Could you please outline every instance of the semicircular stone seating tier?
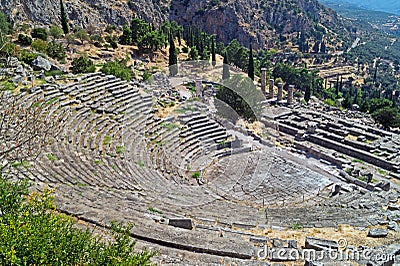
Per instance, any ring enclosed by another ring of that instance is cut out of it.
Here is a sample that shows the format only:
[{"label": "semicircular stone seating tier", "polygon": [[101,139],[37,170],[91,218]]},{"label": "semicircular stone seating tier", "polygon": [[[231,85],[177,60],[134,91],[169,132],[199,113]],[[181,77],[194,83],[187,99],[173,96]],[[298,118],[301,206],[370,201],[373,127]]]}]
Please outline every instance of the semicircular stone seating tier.
[{"label": "semicircular stone seating tier", "polygon": [[[152,96],[146,93],[144,87],[99,73],[94,73],[78,77],[70,84],[55,86],[45,85],[22,96],[25,101],[34,101],[39,98],[48,103],[49,112],[64,119],[61,131],[32,164],[24,174],[33,180],[58,188],[65,199],[77,195],[83,195],[80,199],[70,198],[71,202],[85,203],[94,208],[111,208],[115,205],[123,212],[129,211],[129,217],[142,217],[149,206],[159,206],[165,213],[230,221],[234,220],[252,223],[265,223],[265,214],[259,211],[259,206],[265,202],[271,207],[290,202],[294,204],[304,202],[304,198],[313,206],[328,204],[325,208],[336,207],[337,200],[327,201],[322,197],[312,197],[320,190],[329,183],[327,179],[304,168],[291,165],[273,154],[273,150],[265,150],[257,152],[250,156],[244,155],[233,155],[234,151],[232,145],[234,138],[218,121],[201,111],[191,111],[159,118]],[[276,220],[284,222],[297,215],[312,216],[301,209],[295,209],[289,214],[282,210],[274,213]],[[357,204],[355,198],[343,197],[342,204]],[[98,201],[94,198],[97,193],[107,200]],[[342,212],[347,209],[336,208]],[[309,218],[318,220],[319,216]],[[271,170],[271,165],[277,166]]]}]

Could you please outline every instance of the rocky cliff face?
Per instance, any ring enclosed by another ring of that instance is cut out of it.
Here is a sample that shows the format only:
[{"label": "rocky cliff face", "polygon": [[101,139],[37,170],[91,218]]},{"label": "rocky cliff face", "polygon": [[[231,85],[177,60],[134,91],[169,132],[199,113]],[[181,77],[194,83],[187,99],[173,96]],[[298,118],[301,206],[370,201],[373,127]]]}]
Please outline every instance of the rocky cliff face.
[{"label": "rocky cliff face", "polygon": [[171,2],[170,18],[184,25],[188,24],[196,26],[210,33],[217,34],[222,42],[226,43],[235,38],[239,40],[242,44],[247,45],[251,42],[258,48],[263,48],[267,46],[268,40],[275,38],[280,34],[304,31],[311,33],[322,29],[316,25],[333,30],[337,28],[342,28],[342,23],[334,11],[326,8],[314,0],[249,0],[245,1],[219,0],[194,0],[190,1],[184,0],[176,0]]},{"label": "rocky cliff face", "polygon": [[[135,16],[139,17],[157,24],[167,19],[167,14],[162,14],[160,5],[154,4],[153,1],[140,0],[130,1],[108,0],[63,0],[64,4],[68,14],[69,19],[73,26],[84,27],[91,25],[100,26],[103,24],[115,24],[120,25],[129,22]],[[60,24],[60,0],[0,0],[0,9],[8,15],[13,22],[18,23],[26,21],[32,21],[37,24]]]},{"label": "rocky cliff face", "polygon": [[[209,33],[218,35],[219,40],[226,43],[235,38],[239,40],[242,44],[247,45],[252,42],[255,48],[264,48],[270,39],[282,34],[301,31],[314,32],[318,25],[327,28],[342,28],[339,19],[333,11],[322,6],[315,0],[155,0],[151,1],[145,0],[64,0],[64,4],[67,10],[69,18],[73,26],[84,27],[91,25],[115,24],[120,25],[128,22],[135,16],[139,17],[156,25],[168,19],[174,20],[183,25],[190,25],[195,26]],[[39,24],[59,24],[60,10],[60,0],[31,0],[0,0],[0,8],[8,14],[14,22],[29,21]]]}]

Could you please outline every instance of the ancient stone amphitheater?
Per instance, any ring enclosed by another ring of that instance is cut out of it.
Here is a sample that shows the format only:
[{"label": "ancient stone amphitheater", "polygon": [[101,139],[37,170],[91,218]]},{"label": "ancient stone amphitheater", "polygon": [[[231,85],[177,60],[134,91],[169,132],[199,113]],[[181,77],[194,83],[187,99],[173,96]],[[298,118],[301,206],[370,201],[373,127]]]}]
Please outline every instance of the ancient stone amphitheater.
[{"label": "ancient stone amphitheater", "polygon": [[[23,175],[31,179],[39,190],[47,187],[54,188],[57,208],[99,228],[115,220],[134,223],[132,234],[142,245],[160,249],[159,262],[172,265],[237,264],[242,265],[257,264],[264,265],[269,261],[294,260],[289,258],[271,258],[264,260],[257,257],[257,249],[262,244],[271,244],[265,230],[280,231],[300,224],[304,227],[335,228],[340,224],[347,224],[359,229],[361,235],[367,232],[367,227],[388,219],[387,215],[395,216],[399,213],[385,208],[398,201],[399,193],[394,189],[371,192],[343,182],[337,178],[333,167],[327,170],[315,169],[310,161],[305,161],[256,137],[253,133],[230,124],[213,113],[207,104],[194,101],[182,101],[165,115],[161,114],[157,108],[159,99],[154,97],[148,87],[140,83],[128,82],[98,72],[77,77],[58,84],[46,84],[32,89],[21,96],[25,102],[50,102],[47,112],[62,119],[60,131],[28,168],[19,170]],[[272,244],[282,248],[300,250],[304,247],[304,243],[282,239]],[[396,243],[397,234],[391,232],[387,238],[388,243]],[[302,261],[299,265],[314,265],[309,261]],[[311,247],[322,253],[318,243]],[[342,185],[340,191],[336,190],[338,184]]]}]

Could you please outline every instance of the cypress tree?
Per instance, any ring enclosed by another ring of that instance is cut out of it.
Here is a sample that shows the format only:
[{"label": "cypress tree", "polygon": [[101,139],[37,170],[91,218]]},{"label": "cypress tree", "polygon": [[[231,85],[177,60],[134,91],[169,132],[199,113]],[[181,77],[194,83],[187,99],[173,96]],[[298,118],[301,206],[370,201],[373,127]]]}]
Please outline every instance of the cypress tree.
[{"label": "cypress tree", "polygon": [[249,59],[248,68],[248,77],[252,79],[254,82],[254,62],[253,53],[252,44],[250,43]]},{"label": "cypress tree", "polygon": [[216,59],[215,44],[215,36],[213,36],[215,35],[211,36],[212,41],[211,46],[212,60],[212,64],[214,68],[216,64]]},{"label": "cypress tree", "polygon": [[373,84],[376,85],[377,78],[378,64],[376,61],[375,65],[376,63],[373,77]]},{"label": "cypress tree", "polygon": [[305,88],[305,93],[304,100],[308,103],[311,97],[311,86],[309,85],[308,84]]},{"label": "cypress tree", "polygon": [[224,55],[223,66],[223,72],[222,79],[225,80],[230,78],[230,73],[229,60],[227,52],[225,51]]},{"label": "cypress tree", "polygon": [[174,76],[178,73],[177,60],[176,47],[175,47],[173,35],[170,32],[169,35],[169,61],[170,73],[173,77]]},{"label": "cypress tree", "polygon": [[339,96],[339,90],[340,86],[339,79],[339,74],[337,74],[336,85],[336,96]]},{"label": "cypress tree", "polygon": [[68,34],[69,33],[68,20],[63,3],[63,2],[64,1],[60,0],[60,4],[61,18],[61,23],[64,34]]}]

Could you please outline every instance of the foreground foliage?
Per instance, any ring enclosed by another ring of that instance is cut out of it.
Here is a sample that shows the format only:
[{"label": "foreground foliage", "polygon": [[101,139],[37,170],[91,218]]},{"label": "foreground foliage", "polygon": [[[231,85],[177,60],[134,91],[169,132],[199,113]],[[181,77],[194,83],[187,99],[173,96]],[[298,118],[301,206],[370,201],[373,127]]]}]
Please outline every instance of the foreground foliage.
[{"label": "foreground foliage", "polygon": [[52,203],[51,191],[46,191],[42,194],[28,192],[29,185],[27,181],[12,182],[1,176],[0,178],[0,265],[149,265],[152,254],[146,251],[138,253],[133,252],[135,243],[128,237],[131,226],[125,227],[119,224],[113,224],[111,228],[114,241],[106,242],[99,237],[94,235],[88,230],[78,229],[75,225],[73,218],[56,212]]}]

